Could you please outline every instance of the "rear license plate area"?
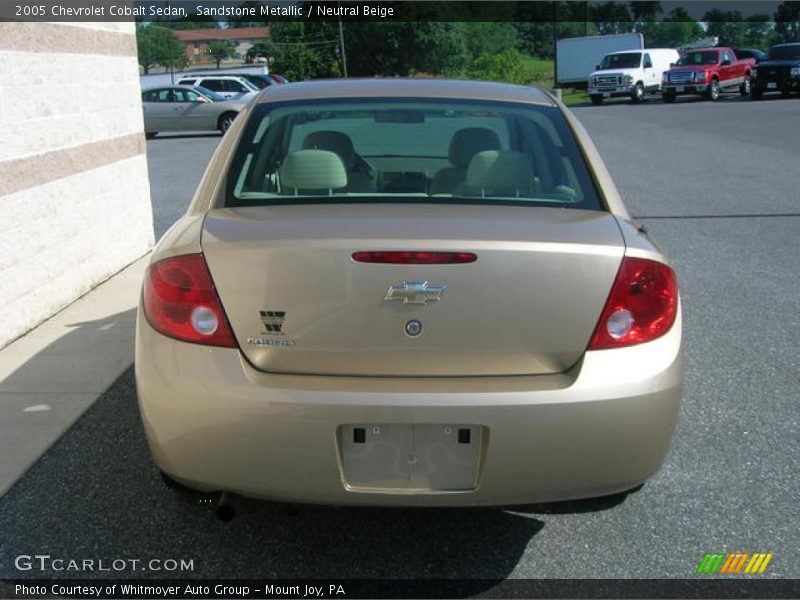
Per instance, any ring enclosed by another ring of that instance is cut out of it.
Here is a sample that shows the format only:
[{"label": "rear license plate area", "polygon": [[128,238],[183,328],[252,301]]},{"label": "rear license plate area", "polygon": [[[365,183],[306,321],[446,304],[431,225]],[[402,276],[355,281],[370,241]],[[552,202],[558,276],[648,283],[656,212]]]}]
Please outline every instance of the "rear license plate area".
[{"label": "rear license plate area", "polygon": [[770,82],[767,84],[767,88],[770,89],[776,89],[777,87],[777,83],[775,82]]},{"label": "rear license plate area", "polygon": [[343,424],[339,429],[339,445],[343,480],[348,489],[378,492],[407,491],[468,491],[476,489],[485,428],[476,425],[454,424],[374,424]]}]

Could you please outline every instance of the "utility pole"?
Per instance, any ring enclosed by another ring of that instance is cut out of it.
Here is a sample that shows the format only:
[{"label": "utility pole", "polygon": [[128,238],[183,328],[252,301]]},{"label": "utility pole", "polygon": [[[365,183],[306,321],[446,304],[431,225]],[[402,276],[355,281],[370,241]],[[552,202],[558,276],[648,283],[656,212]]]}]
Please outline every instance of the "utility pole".
[{"label": "utility pole", "polygon": [[341,15],[339,15],[338,20],[338,24],[340,43],[340,51],[342,59],[343,71],[344,78],[348,78],[348,74],[347,61],[345,49],[343,30],[343,25]]},{"label": "utility pole", "polygon": [[552,22],[553,44],[554,57],[553,68],[554,73],[553,82],[554,89],[558,87],[557,75],[558,71],[558,61],[557,48],[558,32],[557,28],[558,18],[558,0],[553,0],[552,5]]}]

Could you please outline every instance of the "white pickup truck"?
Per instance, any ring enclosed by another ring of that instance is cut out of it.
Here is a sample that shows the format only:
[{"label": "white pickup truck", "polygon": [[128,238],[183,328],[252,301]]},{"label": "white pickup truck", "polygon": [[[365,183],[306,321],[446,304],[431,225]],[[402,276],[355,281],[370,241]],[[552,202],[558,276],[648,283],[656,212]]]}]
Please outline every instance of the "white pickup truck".
[{"label": "white pickup truck", "polygon": [[672,49],[643,49],[639,50],[614,52],[606,55],[588,79],[588,93],[593,104],[600,105],[605,98],[629,96],[634,104],[643,101],[647,94],[660,94],[663,74],[679,59],[679,51]]}]

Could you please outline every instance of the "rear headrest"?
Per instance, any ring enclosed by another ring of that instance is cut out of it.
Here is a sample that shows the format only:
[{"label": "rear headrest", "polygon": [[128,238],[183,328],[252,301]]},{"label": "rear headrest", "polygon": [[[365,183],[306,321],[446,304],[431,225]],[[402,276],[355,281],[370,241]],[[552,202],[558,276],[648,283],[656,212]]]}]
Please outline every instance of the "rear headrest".
[{"label": "rear headrest", "polygon": [[486,128],[465,128],[458,131],[452,137],[449,148],[449,159],[452,164],[457,167],[466,167],[474,155],[479,152],[487,150],[500,150],[500,144],[499,138],[495,132]]},{"label": "rear headrest", "polygon": [[325,150],[314,150],[310,149],[296,151],[288,155],[279,169],[280,180],[283,188],[318,190],[343,188],[347,186],[347,174],[342,160],[336,153]]},{"label": "rear headrest", "polygon": [[302,149],[313,149],[326,150],[335,153],[340,156],[345,165],[348,170],[352,170],[356,163],[356,153],[351,138],[345,133],[334,131],[317,131],[309,134],[304,138]]},{"label": "rear headrest", "polygon": [[472,158],[468,166],[465,183],[468,189],[476,191],[483,190],[506,193],[513,195],[530,193],[533,180],[533,171],[528,158],[520,152],[491,150],[477,153]]}]

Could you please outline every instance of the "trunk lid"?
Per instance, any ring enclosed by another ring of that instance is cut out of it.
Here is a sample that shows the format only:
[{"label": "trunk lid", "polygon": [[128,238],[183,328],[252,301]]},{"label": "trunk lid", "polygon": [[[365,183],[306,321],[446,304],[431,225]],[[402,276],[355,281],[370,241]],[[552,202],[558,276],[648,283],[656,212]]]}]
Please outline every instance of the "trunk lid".
[{"label": "trunk lid", "polygon": [[[243,353],[254,367],[268,372],[373,376],[468,376],[545,374],[565,371],[582,356],[610,291],[624,251],[623,237],[613,216],[604,212],[554,208],[470,205],[372,204],[319,204],[210,210],[205,220],[202,247],[221,300]],[[366,251],[447,251],[476,253],[477,261],[465,264],[373,264],[353,261],[353,253]],[[404,298],[421,302],[426,295],[403,292],[419,289],[419,282],[427,282],[430,289],[445,286],[437,302],[427,293],[428,304],[404,302]],[[413,338],[405,330],[410,320],[418,320],[423,331]],[[386,294],[395,285],[396,294]]]}]

